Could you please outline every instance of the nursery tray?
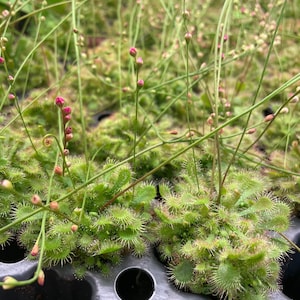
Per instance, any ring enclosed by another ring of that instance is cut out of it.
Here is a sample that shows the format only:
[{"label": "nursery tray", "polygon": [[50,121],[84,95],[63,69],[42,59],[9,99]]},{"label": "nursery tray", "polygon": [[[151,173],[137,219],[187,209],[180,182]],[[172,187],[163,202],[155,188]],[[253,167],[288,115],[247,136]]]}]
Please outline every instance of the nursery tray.
[{"label": "nursery tray", "polygon": [[[58,266],[44,270],[45,274],[45,283],[43,288],[36,283],[8,290],[0,289],[0,300],[102,300],[146,300],[150,299],[155,300],[167,300],[172,299],[181,300],[208,300],[213,298],[184,292],[179,290],[169,282],[166,273],[166,268],[162,263],[158,261],[153,252],[149,250],[149,253],[141,258],[130,256],[125,257],[121,264],[111,270],[110,275],[106,276],[96,272],[89,271],[84,278],[80,280],[75,278],[73,274],[72,265]],[[28,260],[22,257],[22,253],[12,244],[13,249],[0,251],[0,280],[9,275],[19,280],[23,280],[31,278],[35,272],[36,262]],[[269,295],[269,300],[300,300],[299,286],[300,278],[300,253],[294,252],[288,258],[282,268],[283,272],[282,282],[283,292],[275,292]],[[289,230],[286,232],[286,236],[300,246],[300,219],[295,218],[292,222]],[[13,255],[16,255],[18,261],[13,261]]]}]

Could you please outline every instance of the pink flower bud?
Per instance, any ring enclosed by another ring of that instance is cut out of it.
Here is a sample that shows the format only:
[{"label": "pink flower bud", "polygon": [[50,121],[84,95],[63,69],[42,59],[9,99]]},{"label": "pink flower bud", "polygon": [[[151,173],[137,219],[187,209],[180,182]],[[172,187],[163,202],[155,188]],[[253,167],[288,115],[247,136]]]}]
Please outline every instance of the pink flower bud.
[{"label": "pink flower bud", "polygon": [[264,119],[264,122],[268,122],[272,120],[273,118],[274,120],[274,115],[272,114],[267,115]]},{"label": "pink flower bud", "polygon": [[71,118],[71,114],[68,114],[64,116],[64,123],[66,123],[71,120],[72,116]]},{"label": "pink flower bud", "polygon": [[58,107],[62,107],[64,104],[64,98],[59,96],[57,97],[56,98],[55,103]]},{"label": "pink flower bud", "polygon": [[9,16],[10,12],[6,9],[2,11],[2,16],[5,17]]},{"label": "pink flower bud", "polygon": [[15,99],[15,95],[11,93],[8,95],[8,99],[10,100],[14,100]]},{"label": "pink flower bud", "polygon": [[9,81],[14,81],[14,77],[11,75],[9,75],[8,78]]},{"label": "pink flower bud", "polygon": [[194,136],[195,132],[194,134],[194,131],[189,131],[186,135],[187,138]]},{"label": "pink flower bud", "polygon": [[250,134],[252,134],[256,132],[256,128],[251,128],[245,133]]},{"label": "pink flower bud", "polygon": [[214,121],[212,117],[210,117],[212,116],[208,117],[207,122],[208,125],[212,126],[214,123]]},{"label": "pink flower bud", "polygon": [[61,167],[59,166],[55,166],[54,171],[54,173],[60,176],[63,175],[63,171]]},{"label": "pink flower bud", "polygon": [[67,106],[63,108],[62,111],[64,115],[68,115],[71,114],[72,110],[70,106]]},{"label": "pink flower bud", "polygon": [[137,81],[137,86],[138,88],[142,88],[144,85],[144,80],[140,79]]},{"label": "pink flower bud", "polygon": [[37,281],[40,286],[43,286],[45,281],[45,275],[43,270],[40,270]]},{"label": "pink flower bud", "polygon": [[226,109],[227,108],[230,108],[231,107],[231,103],[228,101],[226,101],[224,105]]},{"label": "pink flower bud", "polygon": [[35,257],[36,256],[38,255],[39,251],[39,247],[37,243],[36,242],[32,249],[30,253],[31,255]]},{"label": "pink flower bud", "polygon": [[56,211],[60,210],[59,209],[59,205],[57,201],[53,201],[51,202],[50,202],[49,206],[51,210]]},{"label": "pink flower bud", "polygon": [[138,57],[136,60],[136,64],[139,69],[143,64],[143,60],[142,57]]},{"label": "pink flower bud", "polygon": [[123,87],[122,90],[123,93],[126,93],[130,91],[130,88],[128,87]]},{"label": "pink flower bud", "polygon": [[64,156],[68,156],[69,154],[69,149],[64,149],[63,152]]},{"label": "pink flower bud", "polygon": [[73,139],[73,135],[74,134],[70,133],[65,135],[65,140],[67,141],[71,141],[69,140]]},{"label": "pink flower bud", "polygon": [[65,132],[65,134],[69,134],[72,133],[72,127],[66,127]]},{"label": "pink flower bud", "polygon": [[72,232],[76,232],[78,229],[78,225],[74,224],[71,226],[71,230]]},{"label": "pink flower bud", "polygon": [[41,200],[39,196],[36,194],[32,196],[31,200],[32,204],[36,205],[40,205],[41,204]]},{"label": "pink flower bud", "polygon": [[6,61],[5,60],[3,57],[0,57],[0,64],[2,64]]},{"label": "pink flower bud", "polygon": [[188,31],[185,35],[185,39],[188,44],[190,42],[192,38],[192,34],[189,32]]},{"label": "pink flower bud", "polygon": [[174,129],[172,130],[171,131],[170,129],[169,134],[176,135],[178,134],[178,130]]},{"label": "pink flower bud", "polygon": [[132,57],[136,57],[137,53],[137,49],[135,47],[131,47],[129,51],[129,53]]}]

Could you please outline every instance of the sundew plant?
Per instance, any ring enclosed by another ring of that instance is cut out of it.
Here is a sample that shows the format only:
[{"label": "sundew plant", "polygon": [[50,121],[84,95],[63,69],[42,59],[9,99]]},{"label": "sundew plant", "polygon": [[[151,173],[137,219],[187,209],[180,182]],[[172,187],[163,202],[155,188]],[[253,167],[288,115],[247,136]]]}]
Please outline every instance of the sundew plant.
[{"label": "sundew plant", "polygon": [[77,277],[82,278],[87,270],[95,270],[107,274],[126,255],[142,256],[155,249],[157,256],[167,267],[167,275],[177,287],[189,292],[216,296],[221,299],[267,299],[269,293],[280,288],[280,261],[295,245],[285,237],[291,215],[297,215],[300,190],[299,167],[299,68],[297,48],[300,10],[296,1],[152,1],[50,0],[12,1],[0,1],[0,213],[0,251],[14,241],[25,251],[27,258],[37,261],[34,277],[23,281],[7,276],[0,277],[0,286],[7,289],[37,281],[43,286],[45,268],[71,263]]}]

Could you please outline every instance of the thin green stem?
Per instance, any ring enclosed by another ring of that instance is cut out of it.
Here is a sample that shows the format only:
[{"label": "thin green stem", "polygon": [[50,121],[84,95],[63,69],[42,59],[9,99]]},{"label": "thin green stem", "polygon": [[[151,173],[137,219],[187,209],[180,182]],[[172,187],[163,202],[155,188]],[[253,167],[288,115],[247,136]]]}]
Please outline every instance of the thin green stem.
[{"label": "thin green stem", "polygon": [[155,168],[144,175],[131,184],[126,188],[115,195],[111,200],[106,203],[103,207],[104,208],[114,202],[117,198],[130,189],[138,183],[145,179],[149,176],[153,174],[164,166],[171,162],[173,160],[180,156],[187,151],[191,149],[205,140],[212,137],[216,134],[223,128],[229,125],[233,122],[239,119],[243,116],[256,109],[271,99],[276,95],[280,93],[287,88],[295,83],[300,80],[300,73],[299,73],[264,98],[259,102],[253,105],[242,113],[228,120],[204,136],[198,139],[184,148],[180,150],[168,159],[164,161]]},{"label": "thin green stem", "polygon": [[[229,22],[229,17],[231,13],[232,4],[232,0],[226,0],[223,6],[219,20],[215,36],[214,61],[214,107],[212,108],[215,114],[214,119],[214,123],[216,127],[218,127],[219,121],[219,106],[220,102],[219,95],[219,90],[221,74],[221,69],[223,57],[223,52],[225,31],[227,30]],[[218,187],[219,187],[217,200],[217,204],[221,203],[220,202],[222,187],[222,163],[220,151],[220,147],[219,133],[217,133],[214,138],[215,142],[215,148],[216,154],[215,158],[218,171]],[[214,168],[212,171],[212,185],[214,181]]]},{"label": "thin green stem", "polygon": [[273,119],[268,122],[266,127],[264,129],[258,136],[244,151],[244,153],[245,153],[257,143],[267,130],[275,120],[278,115],[283,108],[297,95],[300,94],[300,91],[297,91],[297,92],[287,99],[277,110],[274,115]]},{"label": "thin green stem", "polygon": [[[279,87],[264,98],[259,102],[246,109],[245,111],[233,117],[222,124],[204,136],[198,139],[184,148],[180,150],[175,154],[168,159],[164,161],[154,169],[149,172],[142,177],[144,179],[154,173],[161,168],[190,149],[194,147],[204,141],[212,137],[223,128],[238,120],[242,117],[248,114],[252,111],[263,105],[269,101],[274,97],[293,85],[300,81],[300,73],[299,73],[293,77]],[[73,190],[67,193],[55,201],[60,202],[76,193],[86,187],[100,177],[109,172],[123,165],[124,164],[133,160],[133,156],[130,156],[122,161],[113,165],[113,166],[102,171],[90,178],[84,183],[78,186]],[[18,222],[14,221],[7,225],[0,228],[0,233],[3,232],[27,219],[28,218],[43,210],[43,208],[40,208],[35,211],[18,220]],[[143,150],[136,154],[136,157],[140,156],[156,148],[160,147],[165,144],[161,142],[157,144],[147,148]],[[121,195],[122,191],[118,194]],[[140,181],[143,179],[137,179]]]},{"label": "thin green stem", "polygon": [[282,233],[278,232],[278,234],[282,237],[289,243],[290,243],[293,248],[294,248],[299,252],[300,252],[300,248],[296,245],[298,244],[296,244],[285,235]]},{"label": "thin green stem", "polygon": [[122,74],[121,61],[122,43],[122,33],[123,29],[122,18],[122,0],[118,0],[117,13],[118,22],[119,28],[118,50],[117,54],[118,60],[118,67],[119,85],[119,104],[120,110],[122,107]]},{"label": "thin green stem", "polygon": [[[3,99],[1,103],[1,108],[4,102],[7,98],[13,87],[16,81],[24,67],[28,61],[31,57],[34,52],[61,26],[71,15],[73,13],[71,12],[67,14],[66,15],[66,16],[62,18],[62,20],[55,25],[32,49],[22,62],[18,69],[14,75],[14,80],[13,84],[8,87],[5,94]],[[77,6],[81,6],[88,0],[86,0],[82,2]],[[1,133],[3,129],[2,129],[0,133]],[[11,120],[10,124],[12,122]]]},{"label": "thin green stem", "polygon": [[[282,6],[280,14],[277,21],[276,27],[274,31],[266,58],[264,64],[263,68],[254,97],[252,101],[252,106],[255,105],[257,99],[260,91],[269,61],[276,35],[277,35],[278,29],[282,19],[286,4],[287,1],[285,0]],[[236,150],[231,159],[225,171],[222,181],[222,185],[223,185],[225,181],[230,168],[233,163],[241,145],[243,140],[246,133],[246,128],[247,128],[251,118],[253,110],[250,110],[248,115],[244,129],[237,146],[236,145]]]},{"label": "thin green stem", "polygon": [[27,136],[28,136],[30,142],[32,147],[38,157],[39,154],[34,144],[29,131],[26,124],[22,114],[22,112],[20,108],[18,99],[16,97],[15,99],[15,106],[18,113],[20,117],[24,128]]},{"label": "thin green stem", "polygon": [[[190,142],[192,142],[192,137],[193,133],[191,130],[191,123],[190,118],[191,110],[190,112],[189,94],[190,90],[189,89],[190,84],[189,79],[189,46],[190,42],[189,39],[186,39],[186,65],[186,115],[187,121],[188,131]],[[192,148],[193,166],[193,171],[195,178],[198,192],[200,191],[200,187],[198,175],[197,164],[195,152],[195,148]]]},{"label": "thin green stem", "polygon": [[[85,119],[83,107],[82,85],[81,78],[81,56],[79,50],[78,39],[77,41],[78,36],[76,32],[75,31],[73,35],[74,41],[74,45],[76,58],[77,74],[77,79],[78,97],[80,113],[80,119],[82,134],[81,136],[84,150],[84,154],[86,163],[87,166],[89,162],[87,145],[86,130]],[[71,13],[72,17],[72,23],[73,29],[77,28],[77,22],[76,13],[79,8],[80,7],[76,6],[76,1],[72,0],[72,9]]]}]

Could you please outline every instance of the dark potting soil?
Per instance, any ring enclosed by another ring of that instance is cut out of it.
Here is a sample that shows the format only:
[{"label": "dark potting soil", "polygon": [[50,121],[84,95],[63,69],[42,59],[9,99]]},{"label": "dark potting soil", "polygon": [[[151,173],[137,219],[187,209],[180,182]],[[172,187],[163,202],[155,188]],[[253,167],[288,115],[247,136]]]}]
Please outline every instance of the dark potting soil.
[{"label": "dark potting soil", "polygon": [[19,287],[9,290],[3,291],[2,289],[0,292],[0,299],[3,300],[90,300],[92,296],[92,289],[90,284],[85,280],[67,280],[58,276],[54,270],[45,270],[45,282],[44,286],[39,286],[36,282],[30,285]]}]

